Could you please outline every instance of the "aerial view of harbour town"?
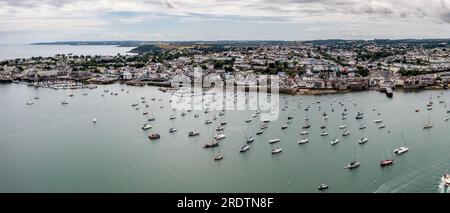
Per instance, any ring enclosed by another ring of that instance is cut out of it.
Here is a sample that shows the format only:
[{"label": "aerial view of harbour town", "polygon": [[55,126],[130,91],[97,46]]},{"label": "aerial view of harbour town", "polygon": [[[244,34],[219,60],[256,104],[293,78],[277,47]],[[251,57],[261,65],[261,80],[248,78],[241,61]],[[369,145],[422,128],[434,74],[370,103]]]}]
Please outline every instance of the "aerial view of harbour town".
[{"label": "aerial view of harbour town", "polygon": [[94,1],[88,8],[85,2],[26,1],[0,1],[0,192],[74,192],[231,193],[235,192],[300,193],[405,193],[448,193],[450,184],[450,90],[450,1],[347,1],[289,1],[271,2],[262,0],[229,2],[217,0],[205,1]]}]

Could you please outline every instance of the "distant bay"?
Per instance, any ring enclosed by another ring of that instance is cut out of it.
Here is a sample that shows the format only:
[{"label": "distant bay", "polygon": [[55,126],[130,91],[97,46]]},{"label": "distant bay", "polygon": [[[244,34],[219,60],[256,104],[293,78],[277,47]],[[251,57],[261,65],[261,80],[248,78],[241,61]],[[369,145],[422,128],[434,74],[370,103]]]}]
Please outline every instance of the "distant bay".
[{"label": "distant bay", "polygon": [[22,58],[38,57],[39,56],[48,57],[53,56],[57,54],[69,54],[71,53],[75,55],[107,55],[128,54],[132,54],[128,52],[135,47],[122,47],[111,45],[41,45],[19,44],[0,44],[0,60]]}]

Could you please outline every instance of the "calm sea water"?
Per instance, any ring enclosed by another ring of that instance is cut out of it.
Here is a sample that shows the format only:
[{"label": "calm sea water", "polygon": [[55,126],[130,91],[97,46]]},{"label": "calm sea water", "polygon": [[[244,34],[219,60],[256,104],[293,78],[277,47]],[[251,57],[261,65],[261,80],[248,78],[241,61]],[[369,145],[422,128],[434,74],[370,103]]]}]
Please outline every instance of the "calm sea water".
[{"label": "calm sea water", "polygon": [[75,55],[107,55],[128,54],[126,53],[133,48],[130,47],[121,47],[110,45],[80,45],[76,46],[68,45],[40,45],[18,44],[0,44],[0,60],[8,59],[23,58],[27,58],[40,56],[47,57],[53,56],[57,54],[67,54],[71,53]]},{"label": "calm sea water", "polygon": [[[164,93],[153,87],[131,87],[119,84],[103,86],[93,90],[57,90],[29,87],[19,84],[0,84],[0,192],[318,192],[317,186],[325,182],[331,187],[325,192],[446,192],[439,182],[443,172],[450,168],[450,143],[449,138],[450,122],[443,121],[446,115],[445,104],[439,104],[437,96],[450,97],[450,91],[426,91],[415,93],[396,92],[391,100],[385,94],[374,91],[322,96],[280,96],[280,107],[287,101],[289,107],[280,113],[280,118],[270,123],[262,135],[257,136],[247,153],[237,152],[245,140],[245,130],[255,133],[262,123],[255,117],[249,124],[244,122],[254,111],[231,110],[209,126],[203,123],[219,112],[213,110],[206,115],[203,111],[193,111],[181,118],[181,111],[172,111],[169,92]],[[217,127],[219,121],[227,121],[225,128],[226,139],[221,142],[220,151],[224,156],[223,161],[214,161],[213,156],[218,153],[218,149],[204,149],[200,146],[211,140],[213,128]],[[383,168],[379,167],[379,161],[390,154],[394,148],[401,145],[403,132],[409,152],[396,157],[393,166]],[[309,143],[302,145],[297,144],[305,116],[310,116]],[[151,130],[144,131],[139,128],[148,118],[141,113],[152,110],[156,119]],[[272,147],[267,141],[272,138],[280,138],[283,152],[276,155],[271,154]],[[323,110],[329,114],[327,121],[329,136],[320,136]],[[359,168],[352,170],[343,169],[354,157],[355,149],[357,159],[362,163]],[[151,108],[145,108],[141,103],[139,111],[130,105],[135,102],[140,103],[140,97],[146,97]],[[342,131],[337,127],[344,124],[352,132],[348,137],[341,137]],[[289,115],[295,116],[288,129],[280,130]],[[383,118],[386,129],[378,129],[373,120]],[[156,141],[150,141],[147,136],[157,131],[162,137]],[[348,119],[340,120],[344,108],[337,103],[342,102],[348,110]],[[428,130],[421,129],[429,116],[434,127]],[[434,103],[433,110],[427,111],[425,106],[432,96]],[[188,131],[200,130],[200,136],[188,138]],[[357,111],[365,112],[365,120],[355,120]],[[334,146],[330,146],[330,140],[338,136],[342,141]],[[35,96],[41,97],[30,106],[24,104]],[[370,141],[363,145],[357,143],[361,137],[367,137]],[[104,88],[119,94],[115,97],[104,92]],[[361,122],[367,123],[367,128],[363,130],[358,129]],[[179,130],[175,134],[167,131],[173,126]],[[62,99],[70,100],[70,105],[61,105]],[[177,115],[176,120],[168,120],[171,114]],[[311,104],[309,112],[303,109]],[[96,124],[91,123],[93,118],[98,119]],[[194,118],[195,113],[199,114],[199,118]],[[417,108],[421,110],[417,113],[413,111]]]}]

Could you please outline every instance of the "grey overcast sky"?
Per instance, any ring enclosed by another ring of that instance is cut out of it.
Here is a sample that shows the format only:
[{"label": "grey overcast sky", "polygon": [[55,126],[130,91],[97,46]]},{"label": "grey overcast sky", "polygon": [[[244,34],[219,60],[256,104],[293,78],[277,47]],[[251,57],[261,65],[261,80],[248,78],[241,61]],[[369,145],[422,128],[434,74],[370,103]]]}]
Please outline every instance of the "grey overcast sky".
[{"label": "grey overcast sky", "polygon": [[450,38],[450,0],[127,0],[0,0],[0,43],[20,43],[46,41],[89,40],[301,40],[339,38],[346,39],[401,38]]}]

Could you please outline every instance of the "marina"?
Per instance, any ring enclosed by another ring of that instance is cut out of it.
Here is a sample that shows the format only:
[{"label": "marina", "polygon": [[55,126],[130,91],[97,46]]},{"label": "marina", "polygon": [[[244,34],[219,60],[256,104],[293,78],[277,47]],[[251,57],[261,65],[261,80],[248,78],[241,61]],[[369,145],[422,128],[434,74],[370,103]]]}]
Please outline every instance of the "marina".
[{"label": "marina", "polygon": [[[205,109],[184,110],[172,108],[171,91],[162,92],[156,87],[133,87],[122,84],[100,85],[95,89],[67,91],[32,87],[22,84],[0,84],[1,111],[0,130],[2,137],[0,145],[0,189],[4,192],[241,192],[447,192],[445,181],[447,176],[443,176],[450,166],[450,148],[446,139],[450,126],[444,119],[447,115],[446,103],[439,96],[449,96],[449,91],[397,92],[391,99],[376,91],[367,91],[350,94],[340,94],[316,96],[302,95],[279,95],[280,106],[288,105],[284,110],[225,110],[212,107],[204,114]],[[261,116],[270,114],[278,115],[278,119],[263,123]],[[434,98],[433,110],[426,110],[430,96]],[[330,174],[337,177],[324,182],[317,179]],[[281,129],[286,123],[286,118],[290,119],[289,128]],[[433,128],[423,130],[424,124],[433,124]],[[349,118],[342,120],[342,112],[347,112]],[[147,99],[148,108],[139,103]],[[265,133],[256,135],[262,127]],[[355,119],[354,115],[364,116],[360,119]],[[255,92],[250,92],[254,97],[259,95]],[[225,98],[233,102],[233,96]],[[153,121],[148,123],[150,113]],[[251,122],[246,122],[249,117],[253,118]],[[325,111],[328,119],[323,119]],[[202,102],[195,99],[192,103]],[[213,115],[220,115],[216,120]]]}]

